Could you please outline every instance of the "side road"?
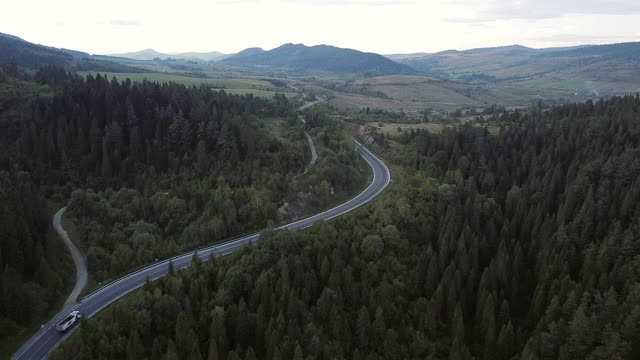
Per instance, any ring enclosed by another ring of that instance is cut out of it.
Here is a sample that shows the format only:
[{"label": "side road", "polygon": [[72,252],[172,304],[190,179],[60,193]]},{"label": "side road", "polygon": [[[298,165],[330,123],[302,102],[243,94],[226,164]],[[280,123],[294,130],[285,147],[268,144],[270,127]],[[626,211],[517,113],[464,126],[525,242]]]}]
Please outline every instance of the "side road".
[{"label": "side road", "polygon": [[72,256],[76,270],[76,283],[73,290],[65,302],[65,307],[76,304],[78,297],[87,284],[88,273],[85,261],[82,255],[70,239],[67,233],[62,226],[61,222],[62,216],[66,210],[66,206],[58,211],[54,216],[53,221],[53,225],[55,230],[59,236],[64,242],[68,248]]},{"label": "side road", "polygon": [[[305,130],[305,134],[308,140],[311,151],[311,155],[312,155],[311,159],[304,172],[296,177],[296,178],[304,175],[308,173],[315,163],[317,159],[317,154],[316,149],[314,145],[313,140],[309,134]],[[299,111],[302,111],[321,102],[325,101],[325,99],[319,96],[315,101],[306,103],[299,108]],[[299,118],[303,124],[306,124],[306,120],[301,116]]]},{"label": "side road", "polygon": [[76,282],[74,288],[68,297],[62,309],[50,320],[46,323],[42,325],[41,329],[33,336],[14,354],[13,358],[17,357],[17,354],[22,354],[33,345],[36,340],[49,331],[54,328],[56,323],[65,316],[73,309],[77,307],[78,303],[78,297],[86,285],[88,277],[88,273],[85,260],[82,255],[70,239],[67,233],[62,226],[62,217],[66,209],[66,206],[56,212],[53,218],[53,223],[54,229],[58,235],[64,242],[72,256],[76,271]]},{"label": "side road", "polygon": [[305,133],[305,134],[308,140],[310,147],[312,156],[310,161],[303,174],[301,175],[308,173],[315,163],[317,159],[317,153],[312,139],[310,135],[306,132]]},{"label": "side road", "polygon": [[[167,274],[171,268],[182,269],[189,266],[196,256],[202,261],[206,261],[212,256],[225,256],[257,242],[261,233],[256,233],[247,236],[186,253],[167,259],[158,262],[124,276],[106,285],[85,297],[80,303],[70,310],[78,310],[88,319],[118,299],[141,287],[149,280],[153,281]],[[327,221],[354,210],[370,202],[385,190],[391,180],[391,174],[384,162],[360,143],[355,142],[357,150],[371,168],[373,175],[369,186],[354,198],[331,209],[277,228],[275,230],[284,230],[295,231],[304,229],[319,221]],[[66,333],[55,331],[55,316],[48,326],[42,329],[33,337],[13,357],[17,359],[44,359],[59,343],[72,334],[75,328]]]}]

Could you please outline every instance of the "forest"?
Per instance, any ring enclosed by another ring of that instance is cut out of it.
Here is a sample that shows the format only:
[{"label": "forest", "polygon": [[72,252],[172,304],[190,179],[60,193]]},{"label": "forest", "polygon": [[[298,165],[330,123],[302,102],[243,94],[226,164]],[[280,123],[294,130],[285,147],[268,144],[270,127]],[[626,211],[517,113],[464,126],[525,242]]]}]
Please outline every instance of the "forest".
[{"label": "forest", "polygon": [[2,272],[0,276],[0,339],[18,335],[25,324],[30,324],[48,314],[51,309],[51,305],[60,306],[71,287],[73,272],[70,256],[63,247],[57,245],[57,240],[50,228],[51,219],[49,207],[38,194],[38,190],[27,172],[12,173],[0,171],[0,268]]},{"label": "forest", "polygon": [[[215,92],[206,87],[188,87],[177,84],[110,80],[98,74],[84,77],[50,65],[32,73],[9,65],[0,68],[0,232],[0,309],[1,339],[6,339],[41,321],[61,304],[73,278],[70,256],[50,228],[53,206],[69,205],[62,223],[87,259],[91,287],[150,262],[247,232],[259,230],[338,201],[364,186],[368,169],[353,148],[351,140],[342,127],[317,120],[327,116],[310,113],[306,128],[318,141],[319,160],[310,173],[300,178],[310,158],[310,150],[296,111],[299,104],[280,94],[268,99]],[[265,118],[276,118],[281,132],[275,135],[265,125]],[[285,211],[280,211],[284,203],[291,203]]]},{"label": "forest", "polygon": [[55,359],[233,359],[398,359],[402,358],[455,359],[640,359],[640,196],[640,98],[628,96],[595,101],[495,115],[504,125],[498,135],[491,135],[486,128],[468,125],[433,133],[417,131],[407,134],[404,145],[385,138],[377,144],[394,163],[394,184],[384,196],[361,210],[301,232],[268,232],[256,245],[226,258],[212,259],[149,284],[82,325],[78,331],[51,356]]},{"label": "forest", "polygon": [[[171,171],[162,186],[151,191],[152,180],[145,180],[143,190],[123,187],[116,191],[111,189],[99,192],[91,190],[77,190],[72,193],[68,208],[69,214],[65,226],[75,231],[74,239],[86,253],[90,274],[91,286],[129,271],[136,267],[208,244],[212,244],[241,234],[275,226],[289,219],[317,211],[345,198],[361,188],[366,180],[367,166],[353,150],[352,141],[338,123],[326,121],[325,113],[309,112],[306,126],[317,140],[316,144],[319,154],[319,160],[307,175],[299,177],[304,167],[300,162],[292,162],[289,172],[270,172],[269,166],[263,166],[260,175],[247,175],[253,180],[245,183],[235,183],[234,179],[248,177],[244,175],[232,176],[237,172],[245,170],[256,173],[259,163],[253,168],[248,164],[233,162],[237,166],[227,168],[223,171],[208,170],[209,175],[183,171],[176,176]],[[298,120],[293,118],[282,125],[291,131],[286,143],[271,140],[272,152],[265,148],[263,153],[272,156],[269,162],[276,170],[288,156],[295,159],[309,151]],[[267,137],[271,136],[263,131],[260,136]]]}]

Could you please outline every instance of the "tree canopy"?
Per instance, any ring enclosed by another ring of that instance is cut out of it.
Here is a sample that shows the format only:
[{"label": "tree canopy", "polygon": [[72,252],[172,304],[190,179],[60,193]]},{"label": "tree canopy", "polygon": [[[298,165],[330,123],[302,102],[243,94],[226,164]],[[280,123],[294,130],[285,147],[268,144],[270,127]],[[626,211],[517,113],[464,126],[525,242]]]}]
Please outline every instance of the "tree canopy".
[{"label": "tree canopy", "polygon": [[499,115],[505,125],[498,136],[473,125],[447,129],[441,133],[413,132],[406,145],[395,144],[386,151],[400,166],[389,192],[363,210],[297,233],[279,232],[266,234],[256,246],[229,257],[202,263],[149,285],[117,304],[102,317],[85,323],[73,338],[54,354],[54,358],[127,357],[127,338],[138,332],[146,350],[144,356],[189,356],[226,359],[247,358],[456,358],[525,359],[548,358],[628,359],[640,357],[640,285],[639,280],[640,158],[640,98],[631,96],[555,107],[543,112],[539,108]]}]

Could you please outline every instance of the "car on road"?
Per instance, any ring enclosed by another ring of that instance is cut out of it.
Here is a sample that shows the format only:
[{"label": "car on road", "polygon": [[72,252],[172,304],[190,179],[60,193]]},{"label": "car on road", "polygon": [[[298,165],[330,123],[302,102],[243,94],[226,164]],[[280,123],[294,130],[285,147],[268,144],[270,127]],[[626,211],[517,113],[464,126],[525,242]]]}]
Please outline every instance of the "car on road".
[{"label": "car on road", "polygon": [[65,318],[56,325],[56,330],[60,331],[61,332],[65,332],[74,325],[79,322],[82,316],[80,312],[78,311],[72,311],[72,312],[68,314]]}]

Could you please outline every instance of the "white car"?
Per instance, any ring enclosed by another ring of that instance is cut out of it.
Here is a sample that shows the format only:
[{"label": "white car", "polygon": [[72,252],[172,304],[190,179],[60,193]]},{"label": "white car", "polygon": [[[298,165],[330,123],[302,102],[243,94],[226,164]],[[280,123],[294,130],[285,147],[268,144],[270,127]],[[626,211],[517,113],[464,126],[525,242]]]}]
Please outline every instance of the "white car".
[{"label": "white car", "polygon": [[68,329],[80,321],[81,317],[81,313],[78,311],[73,311],[67,315],[63,320],[56,325],[56,330],[63,332],[67,331]]}]

